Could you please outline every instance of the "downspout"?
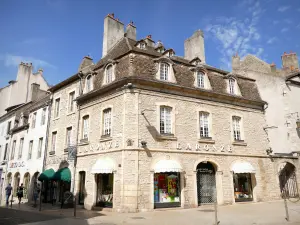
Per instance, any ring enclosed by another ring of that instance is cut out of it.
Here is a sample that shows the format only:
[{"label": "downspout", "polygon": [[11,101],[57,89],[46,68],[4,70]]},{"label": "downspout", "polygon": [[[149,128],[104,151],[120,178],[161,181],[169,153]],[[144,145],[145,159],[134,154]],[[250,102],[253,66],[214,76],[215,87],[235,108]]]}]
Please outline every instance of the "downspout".
[{"label": "downspout", "polygon": [[49,135],[50,125],[51,118],[52,106],[52,97],[51,95],[50,101],[48,103],[48,117],[47,126],[45,142],[44,157],[43,161],[42,172],[45,170],[46,164],[48,144]]}]

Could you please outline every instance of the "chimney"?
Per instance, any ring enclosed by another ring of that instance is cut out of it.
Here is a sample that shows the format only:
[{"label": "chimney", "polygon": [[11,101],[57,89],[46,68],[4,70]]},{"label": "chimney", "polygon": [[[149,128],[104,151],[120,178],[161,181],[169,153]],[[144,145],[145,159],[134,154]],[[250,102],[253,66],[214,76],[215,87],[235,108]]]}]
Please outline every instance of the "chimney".
[{"label": "chimney", "polygon": [[39,98],[39,94],[40,86],[41,85],[34,83],[31,84],[30,100],[30,101],[34,101],[38,99]]},{"label": "chimney", "polygon": [[203,31],[199,30],[197,30],[191,37],[185,40],[184,45],[184,58],[190,61],[195,58],[198,57],[204,64],[205,62],[205,55],[204,40],[204,36]]},{"label": "chimney", "polygon": [[110,50],[120,39],[124,37],[124,24],[114,17],[114,14],[109,14],[105,17],[104,21],[104,25],[103,44],[103,50],[102,57],[104,57]]},{"label": "chimney", "polygon": [[273,61],[271,65],[270,63],[271,72],[274,73],[276,72],[276,65]]},{"label": "chimney", "polygon": [[282,66],[283,68],[287,68],[291,70],[294,70],[299,69],[299,65],[298,58],[296,53],[291,51],[292,52],[288,53],[284,52],[285,53],[281,56],[282,62]]},{"label": "chimney", "polygon": [[234,54],[232,57],[232,71],[234,72],[236,70],[240,69],[240,58],[237,52],[235,56]]},{"label": "chimney", "polygon": [[18,71],[16,81],[24,80],[24,79],[26,80],[31,76],[33,68],[32,63],[27,64],[29,63],[20,62],[18,69]]},{"label": "chimney", "polygon": [[155,43],[152,39],[152,35],[146,35],[148,36],[144,39],[148,46],[155,47]]},{"label": "chimney", "polygon": [[126,30],[127,37],[131,39],[136,40],[136,28],[133,23],[132,21],[127,25]]},{"label": "chimney", "polygon": [[82,71],[83,69],[91,65],[93,65],[93,60],[89,55],[84,57],[83,58],[81,62],[79,67],[78,72]]}]

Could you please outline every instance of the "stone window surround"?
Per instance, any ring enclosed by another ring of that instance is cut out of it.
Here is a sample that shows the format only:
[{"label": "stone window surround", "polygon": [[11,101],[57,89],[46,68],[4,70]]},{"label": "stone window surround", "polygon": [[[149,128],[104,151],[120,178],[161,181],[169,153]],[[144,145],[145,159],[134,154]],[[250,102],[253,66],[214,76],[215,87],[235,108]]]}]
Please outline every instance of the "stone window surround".
[{"label": "stone window surround", "polygon": [[[196,123],[197,129],[196,127],[197,132],[198,142],[203,143],[215,143],[214,138],[214,133],[212,123],[212,112],[209,110],[205,108],[198,108],[196,112],[197,112],[197,125]],[[208,118],[209,126],[209,137],[207,138],[201,138],[200,133],[200,113],[203,112],[210,114],[209,115],[209,120]]]},{"label": "stone window surround", "polygon": [[[164,58],[160,58],[154,61],[156,61],[156,71],[157,69],[156,75],[156,79],[161,81],[168,82],[177,83],[174,72],[173,65],[174,64],[170,59]],[[160,79],[160,68],[162,63],[164,63],[168,65],[169,65],[168,76],[168,80],[164,80]]]},{"label": "stone window surround", "polygon": [[[110,62],[106,64],[104,68],[103,79],[102,85],[106,85],[113,82],[115,80],[115,76],[116,66],[117,62]],[[112,75],[111,82],[107,83],[107,77],[106,79],[107,73],[107,68],[110,66],[112,66]]]},{"label": "stone window surround", "polygon": [[72,124],[71,126],[67,126],[65,130],[66,131],[65,134],[65,145],[67,149],[69,147],[68,142],[68,132],[70,129],[70,145],[72,142],[73,128]]},{"label": "stone window surround", "polygon": [[[176,122],[175,118],[176,110],[175,105],[174,103],[166,102],[156,102],[156,121],[156,129],[158,134],[159,134],[158,138],[160,139],[173,140],[177,140],[176,135],[176,131],[175,126]],[[161,135],[160,132],[160,110],[161,106],[166,106],[172,108],[171,115],[171,135]]]},{"label": "stone window surround", "polygon": [[84,136],[83,138],[84,132],[84,118],[87,117],[88,117],[88,129],[87,133],[88,137],[87,139],[89,142],[90,136],[90,129],[91,131],[90,126],[90,119],[91,121],[90,113],[88,113],[84,114],[81,118],[81,135],[80,133],[81,140],[84,140]]},{"label": "stone window surround", "polygon": [[[49,156],[55,155],[56,151],[57,143],[58,131],[56,130],[52,130],[51,133],[51,140],[48,141],[52,141],[51,142],[49,146],[50,146]],[[54,145],[55,145],[53,148],[53,134],[57,135],[56,136]]]},{"label": "stone window surround", "polygon": [[[246,137],[245,139],[244,124],[244,119],[242,115],[238,113],[233,113],[231,114],[230,115],[230,126],[231,134],[230,132],[231,140],[232,144],[235,145],[245,146],[248,144],[245,141]],[[241,140],[239,141],[235,141],[234,139],[233,122],[233,117],[237,117],[241,118],[240,123]]]},{"label": "stone window surround", "polygon": [[[240,88],[239,87],[237,81],[237,79],[232,76],[228,76],[230,77],[226,78],[227,82],[226,80],[227,86],[227,90],[228,94],[233,95],[241,96]],[[230,85],[229,81],[230,79],[234,80],[234,94],[230,93]]]},{"label": "stone window surround", "polygon": [[53,104],[54,102],[53,107],[54,105],[53,110],[53,120],[59,119],[60,117],[60,112],[58,114],[57,118],[55,114],[56,108],[56,100],[59,99],[60,99],[60,104],[59,111],[60,111],[61,108],[61,101],[62,97],[61,99],[61,94],[58,95],[53,98],[53,101],[54,99]]},{"label": "stone window surround", "polygon": [[[208,77],[208,74],[206,70],[201,68],[193,68],[194,72],[194,79],[195,77],[194,85],[196,88],[205,89],[211,90],[212,89],[211,86],[210,81]],[[204,75],[204,88],[199,87],[198,84],[198,72],[202,72]]]},{"label": "stone window surround", "polygon": [[[100,119],[100,141],[107,141],[112,140],[113,126],[114,122],[114,118],[113,113],[114,113],[114,109],[113,105],[107,104],[100,108],[101,112]],[[108,135],[104,135],[104,110],[108,109],[110,108],[111,110],[111,132],[109,136]]]}]

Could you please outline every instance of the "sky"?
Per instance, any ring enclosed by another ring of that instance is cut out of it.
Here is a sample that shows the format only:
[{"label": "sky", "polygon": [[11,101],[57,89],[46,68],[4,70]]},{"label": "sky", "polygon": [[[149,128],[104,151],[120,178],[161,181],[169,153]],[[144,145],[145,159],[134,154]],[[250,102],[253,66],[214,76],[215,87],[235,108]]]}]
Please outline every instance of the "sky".
[{"label": "sky", "polygon": [[90,0],[0,0],[0,87],[6,86],[8,81],[16,79],[19,62],[33,62],[34,72],[41,67],[44,71],[44,76],[50,85],[54,85],[75,74],[83,57],[90,54],[95,63],[102,58],[102,49],[103,23],[106,15],[112,13],[126,25],[132,20],[137,28],[137,39],[141,39],[151,34],[154,41],[161,40],[166,48],[173,48],[178,56],[184,56],[184,40],[191,36],[197,29],[204,30],[206,63],[221,69],[231,70],[231,57],[237,53],[243,58],[246,54],[253,54],[269,63],[274,62],[279,69],[281,65],[281,54],[292,51],[300,55],[300,0],[294,0],[158,0],[116,0],[110,1]]}]

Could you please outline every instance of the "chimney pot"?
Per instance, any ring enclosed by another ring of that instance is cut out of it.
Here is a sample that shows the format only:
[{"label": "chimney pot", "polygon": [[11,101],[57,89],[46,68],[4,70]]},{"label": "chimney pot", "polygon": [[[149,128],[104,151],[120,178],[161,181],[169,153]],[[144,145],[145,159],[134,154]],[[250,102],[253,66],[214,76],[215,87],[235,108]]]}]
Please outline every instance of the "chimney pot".
[{"label": "chimney pot", "polygon": [[152,37],[152,35],[148,35],[147,38],[151,39]]}]

